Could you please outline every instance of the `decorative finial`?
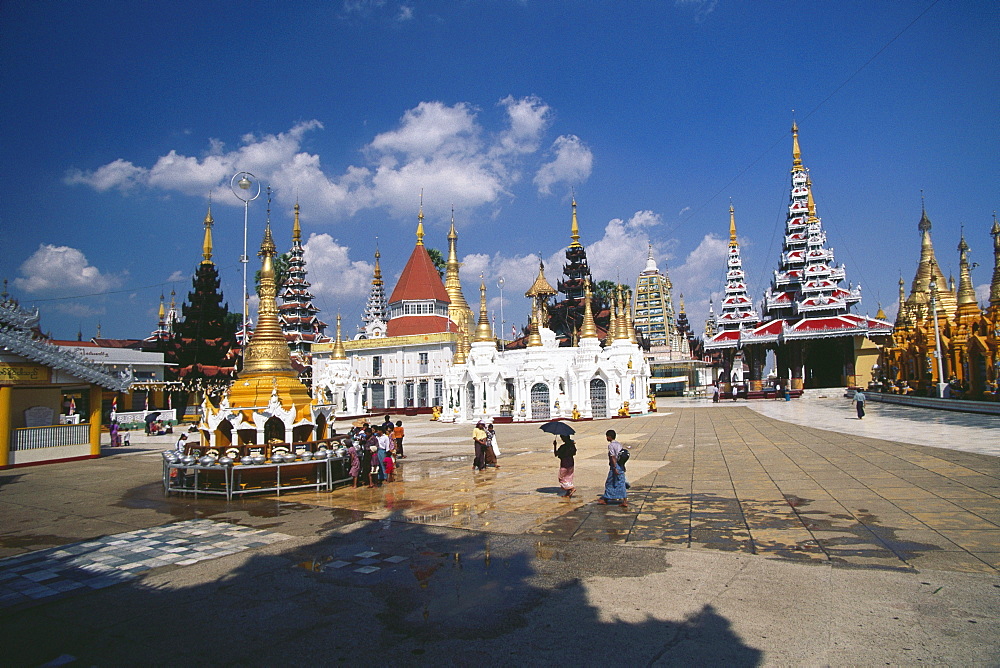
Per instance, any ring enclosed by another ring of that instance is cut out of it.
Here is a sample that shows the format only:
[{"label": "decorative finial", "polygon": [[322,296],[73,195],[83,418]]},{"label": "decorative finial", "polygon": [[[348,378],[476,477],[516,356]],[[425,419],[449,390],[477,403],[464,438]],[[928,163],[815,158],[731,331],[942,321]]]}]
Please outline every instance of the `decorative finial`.
[{"label": "decorative finial", "polygon": [[574,189],[572,199],[572,211],[571,234],[572,241],[570,245],[571,248],[581,247],[582,246],[579,241],[580,236],[577,215],[577,204],[575,200],[575,191]]},{"label": "decorative finial", "polygon": [[734,207],[731,201],[729,210],[730,216],[730,235],[729,246],[730,248],[738,246],[734,211]]},{"label": "decorative finial", "polygon": [[799,147],[797,123],[793,120],[792,130],[793,140],[793,148],[792,152],[793,158],[793,171],[801,171],[803,168],[802,164],[800,147]]},{"label": "decorative finial", "polygon": [[423,222],[424,216],[422,208],[423,193],[423,189],[421,189],[420,198],[420,204],[418,216],[418,225],[416,234],[417,238],[417,245],[420,246],[424,245],[423,239],[424,235]]},{"label": "decorative finial", "polygon": [[294,206],[294,208],[293,236],[292,234],[293,243],[297,243],[301,241],[301,230],[299,217],[300,213],[300,208],[299,203],[297,200]]},{"label": "decorative finial", "polygon": [[212,228],[214,221],[211,212],[211,196],[209,196],[208,208],[204,223],[205,228],[203,242],[203,260],[201,264],[206,265],[213,264],[212,259],[213,246],[212,233]]}]

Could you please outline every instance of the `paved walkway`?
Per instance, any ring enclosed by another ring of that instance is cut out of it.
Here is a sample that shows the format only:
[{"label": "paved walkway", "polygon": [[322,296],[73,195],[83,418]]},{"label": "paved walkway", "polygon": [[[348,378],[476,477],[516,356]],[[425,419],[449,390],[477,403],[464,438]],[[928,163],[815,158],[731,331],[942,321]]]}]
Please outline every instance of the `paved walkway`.
[{"label": "paved walkway", "polygon": [[[551,653],[548,614],[570,615],[583,647],[608,634],[631,639],[618,658],[647,664],[705,660],[717,646],[737,649],[715,660],[736,666],[759,663],[994,662],[1000,658],[1000,579],[1000,465],[992,425],[972,415],[926,416],[927,424],[873,405],[864,422],[855,419],[848,399],[817,394],[798,402],[661,402],[659,414],[639,418],[573,423],[577,431],[576,498],[560,497],[551,440],[533,424],[500,425],[501,468],[473,474],[469,427],[409,419],[400,482],[369,488],[226,499],[162,494],[160,452],[174,437],[134,437],[132,449],[103,459],[0,471],[0,581],[20,582],[7,600],[17,613],[6,620],[12,637],[34,637],[32,629],[71,628],[75,619],[99,617],[103,625],[83,624],[54,643],[42,639],[18,649],[12,663],[44,663],[58,650],[93,663],[148,662],[154,651],[171,652],[176,661],[256,662],[319,656],[270,626],[297,619],[310,633],[328,633],[348,609],[360,619],[381,619],[378,635],[423,629],[392,641],[394,662],[435,659],[446,663],[587,659],[587,652]],[[256,653],[245,650],[246,633],[173,645],[134,638],[134,618],[149,628],[171,628],[171,618],[197,618],[209,604],[261,631],[273,645]],[[597,505],[607,471],[604,431],[610,427],[632,450],[630,508]],[[135,583],[117,587],[69,586],[83,568],[110,559]],[[485,657],[452,639],[488,635],[495,626],[498,640]],[[237,542],[220,546],[177,535],[195,520],[197,529]],[[933,427],[947,448],[908,444]],[[340,644],[325,659],[360,660],[354,648]],[[107,633],[109,619],[124,625],[113,643],[94,641]],[[516,628],[547,641],[524,655],[524,635]],[[142,543],[151,528],[166,545]],[[55,595],[26,584],[24,579],[50,586]],[[67,564],[82,548],[85,562]],[[247,611],[266,600],[267,613]],[[181,549],[186,559],[160,558]],[[133,547],[159,550],[147,558]],[[906,629],[921,625],[919,639]]]}]

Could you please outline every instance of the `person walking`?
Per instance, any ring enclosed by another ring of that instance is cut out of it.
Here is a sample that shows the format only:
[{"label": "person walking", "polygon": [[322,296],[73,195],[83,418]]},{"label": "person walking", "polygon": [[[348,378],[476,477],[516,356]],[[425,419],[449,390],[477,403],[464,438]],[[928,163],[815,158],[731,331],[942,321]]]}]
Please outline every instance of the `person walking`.
[{"label": "person walking", "polygon": [[553,442],[554,456],[558,458],[560,463],[558,473],[558,481],[567,498],[572,497],[576,490],[574,485],[575,457],[577,450],[574,441],[567,435],[559,435],[562,440],[562,444],[557,447],[557,443],[554,438]]},{"label": "person walking", "polygon": [[472,436],[474,441],[475,455],[473,465],[474,470],[479,471],[485,470],[485,450],[487,438],[487,434],[483,421],[479,421],[474,428]]},{"label": "person walking", "polygon": [[496,434],[492,422],[486,424],[486,429],[487,437],[484,449],[484,465],[488,467],[500,468],[498,461],[499,449]]},{"label": "person walking", "polygon": [[713,386],[713,394],[712,399],[713,403],[719,403],[720,393],[720,387],[717,381]]},{"label": "person walking", "polygon": [[598,499],[598,503],[605,505],[612,502],[618,502],[621,508],[628,508],[627,501],[627,492],[628,484],[625,477],[625,472],[619,461],[622,452],[624,448],[616,439],[616,430],[609,430],[605,433],[608,444],[609,473],[606,481],[604,494]]},{"label": "person walking", "polygon": [[857,415],[859,420],[864,418],[865,412],[865,406],[866,398],[862,390],[858,389],[854,395],[854,399],[856,406]]}]

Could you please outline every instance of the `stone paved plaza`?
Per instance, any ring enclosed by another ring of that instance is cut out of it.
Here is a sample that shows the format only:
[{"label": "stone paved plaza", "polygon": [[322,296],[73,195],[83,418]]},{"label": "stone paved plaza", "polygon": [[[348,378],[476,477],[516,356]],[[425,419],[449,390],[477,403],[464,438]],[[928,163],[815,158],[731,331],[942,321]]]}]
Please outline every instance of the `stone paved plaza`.
[{"label": "stone paved plaza", "polygon": [[[990,418],[934,414],[874,404],[860,422],[844,397],[809,392],[801,402],[712,403],[701,400],[662,401],[656,416],[572,424],[577,430],[576,497],[560,497],[551,442],[535,425],[500,425],[500,469],[472,473],[469,428],[409,418],[400,481],[380,487],[236,498],[163,496],[159,452],[170,439],[133,437],[133,447],[98,460],[18,469],[0,473],[0,611],[16,645],[10,662],[167,663],[290,663],[356,661],[369,655],[335,630],[352,619],[358,633],[375,632],[386,647],[379,663],[549,664],[564,660],[667,665],[686,663],[847,665],[926,662],[994,664],[1000,661],[1000,431]],[[610,427],[631,450],[629,509],[596,504],[607,470],[604,431]],[[187,620],[205,630],[205,610],[212,610],[209,635],[189,634],[182,645],[170,641]],[[613,651],[593,638],[609,633],[626,643]],[[62,631],[54,641],[43,632],[55,624]],[[571,649],[559,651],[563,637],[575,638]],[[920,445],[932,438],[948,448]]]}]

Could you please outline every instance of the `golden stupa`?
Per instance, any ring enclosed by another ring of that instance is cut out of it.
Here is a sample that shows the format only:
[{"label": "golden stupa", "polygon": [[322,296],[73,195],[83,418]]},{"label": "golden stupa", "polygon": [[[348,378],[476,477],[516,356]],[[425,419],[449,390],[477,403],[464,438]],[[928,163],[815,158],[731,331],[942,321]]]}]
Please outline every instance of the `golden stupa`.
[{"label": "golden stupa", "polygon": [[243,355],[243,366],[228,393],[228,403],[231,410],[241,413],[244,422],[253,423],[253,413],[274,407],[275,399],[284,411],[294,410],[293,424],[285,424],[289,433],[293,425],[313,424],[310,407],[312,400],[306,387],[299,379],[292,363],[289,349],[279,323],[276,299],[277,290],[273,261],[276,251],[269,224],[266,228],[259,255],[262,259],[260,286],[260,296],[257,325]]}]

